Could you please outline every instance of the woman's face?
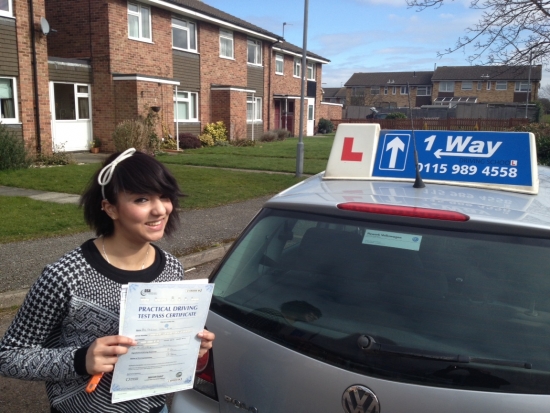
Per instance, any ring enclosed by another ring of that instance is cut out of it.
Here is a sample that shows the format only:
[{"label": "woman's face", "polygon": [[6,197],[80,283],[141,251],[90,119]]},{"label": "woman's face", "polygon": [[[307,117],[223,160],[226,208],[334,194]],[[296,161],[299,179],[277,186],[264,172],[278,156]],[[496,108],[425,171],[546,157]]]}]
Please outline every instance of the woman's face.
[{"label": "woman's face", "polygon": [[114,220],[114,237],[122,236],[129,241],[137,243],[142,243],[156,241],[162,238],[169,216],[173,209],[172,203],[170,199],[161,195],[145,194],[138,194],[123,192],[119,194],[117,205],[112,205],[105,201],[103,206],[108,215]]}]

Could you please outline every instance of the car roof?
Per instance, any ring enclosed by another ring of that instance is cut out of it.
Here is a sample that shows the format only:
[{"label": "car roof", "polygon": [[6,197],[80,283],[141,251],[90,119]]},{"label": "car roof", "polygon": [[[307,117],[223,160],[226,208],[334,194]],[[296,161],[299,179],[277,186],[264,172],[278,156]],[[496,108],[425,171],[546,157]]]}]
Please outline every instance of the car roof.
[{"label": "car roof", "polygon": [[[522,228],[533,235],[547,232],[546,236],[550,235],[550,167],[538,166],[540,186],[538,194],[524,194],[491,189],[466,187],[444,184],[428,183],[424,189],[414,189],[411,182],[399,182],[383,180],[325,180],[322,172],[278,194],[266,202],[265,207],[324,213],[343,216],[354,215],[347,211],[342,211],[337,208],[338,204],[353,202],[427,208],[460,212],[471,218],[466,226],[470,228],[484,224],[491,227],[500,226]],[[410,218],[402,220],[398,218],[392,218],[392,221],[410,222]],[[439,224],[451,227],[457,225],[449,223],[445,224]]]}]

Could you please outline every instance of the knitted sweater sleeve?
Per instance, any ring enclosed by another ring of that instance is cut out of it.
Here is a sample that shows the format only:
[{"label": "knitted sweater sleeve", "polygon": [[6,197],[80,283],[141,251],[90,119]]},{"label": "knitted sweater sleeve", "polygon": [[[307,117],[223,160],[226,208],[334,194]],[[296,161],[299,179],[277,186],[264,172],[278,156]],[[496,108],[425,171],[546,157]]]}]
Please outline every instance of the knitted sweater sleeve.
[{"label": "knitted sweater sleeve", "polygon": [[62,321],[66,314],[71,294],[70,286],[65,273],[58,263],[46,267],[43,273],[31,288],[11,325],[0,342],[0,375],[19,379],[30,380],[62,381],[78,377],[74,367],[74,354],[78,348],[72,347],[53,348],[49,343],[55,342],[59,337]]}]

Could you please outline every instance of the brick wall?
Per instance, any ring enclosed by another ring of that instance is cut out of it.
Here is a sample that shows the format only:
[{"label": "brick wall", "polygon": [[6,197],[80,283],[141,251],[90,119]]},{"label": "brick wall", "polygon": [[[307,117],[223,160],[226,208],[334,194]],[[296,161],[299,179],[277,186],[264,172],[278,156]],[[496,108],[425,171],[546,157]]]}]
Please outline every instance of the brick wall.
[{"label": "brick wall", "polygon": [[40,125],[41,149],[43,153],[52,153],[51,120],[48,77],[47,48],[47,37],[40,35],[40,17],[45,15],[44,2],[40,1],[34,1],[34,17],[32,23],[30,20],[28,2],[14,0],[13,4],[16,23],[17,42],[19,66],[18,90],[20,123],[22,123],[22,129],[23,137],[28,148],[34,153],[37,149],[37,138],[34,106],[34,87],[32,43],[30,30],[35,30],[35,43],[37,58],[38,90],[39,99],[38,106],[40,117]]},{"label": "brick wall", "polygon": [[317,118],[317,123],[322,118],[330,120],[331,119],[342,119],[342,105],[335,104],[331,104],[321,103]]},{"label": "brick wall", "polygon": [[[462,90],[462,81],[454,81],[454,91],[448,95],[451,96],[458,97],[473,96],[477,96],[478,100],[477,103],[511,103],[515,101],[515,81],[507,81],[507,86],[506,90],[496,90],[496,81],[491,81],[491,89],[487,91],[487,81],[481,81],[481,89],[477,89],[478,81],[472,81],[472,90]],[[439,90],[440,82],[434,82],[432,97],[433,100],[440,94]],[[537,82],[532,82],[533,93],[536,99],[537,93]],[[522,93],[524,102],[526,97],[525,93]]]}]

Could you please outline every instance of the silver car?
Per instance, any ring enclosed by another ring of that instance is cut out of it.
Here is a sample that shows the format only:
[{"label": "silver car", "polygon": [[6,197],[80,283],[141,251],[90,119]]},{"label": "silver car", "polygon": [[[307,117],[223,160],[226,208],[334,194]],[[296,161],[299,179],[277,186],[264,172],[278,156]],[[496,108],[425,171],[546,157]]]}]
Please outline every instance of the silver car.
[{"label": "silver car", "polygon": [[[396,140],[385,132],[340,124],[327,170],[273,197],[243,233],[211,277],[215,290],[206,327],[217,334],[213,351],[197,376],[194,389],[174,395],[172,413],[218,412],[313,412],[381,413],[548,412],[550,408],[550,168],[536,166],[533,136],[521,137],[527,147],[507,148],[510,136],[463,133],[458,146],[449,132],[408,133],[418,144],[419,162],[411,161],[413,146],[406,149],[410,155],[403,164],[410,175],[409,162],[427,176],[425,188],[414,188],[410,180],[391,176],[399,167],[401,152],[392,158],[386,145]],[[449,173],[440,184],[429,171],[426,139],[431,139],[431,154],[440,143],[440,155],[464,148],[463,157],[441,156]],[[486,142],[478,151],[468,152],[467,135],[470,142]],[[514,187],[515,180],[527,169],[534,173]],[[363,153],[362,160],[346,158],[345,153]],[[382,173],[385,160],[395,169]],[[525,166],[522,150],[532,163]],[[352,162],[367,162],[356,170]],[[456,180],[451,171],[459,164]]]}]

